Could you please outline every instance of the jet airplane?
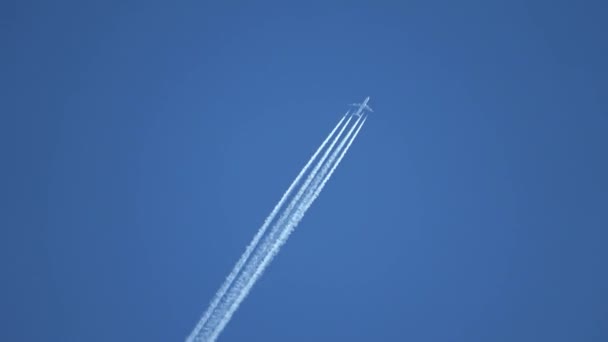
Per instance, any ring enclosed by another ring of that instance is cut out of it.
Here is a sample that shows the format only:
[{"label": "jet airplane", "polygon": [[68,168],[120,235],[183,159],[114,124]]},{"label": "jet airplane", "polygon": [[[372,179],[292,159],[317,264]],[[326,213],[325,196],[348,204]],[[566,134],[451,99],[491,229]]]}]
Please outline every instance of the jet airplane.
[{"label": "jet airplane", "polygon": [[359,107],[353,115],[360,117],[366,111],[374,112],[373,111],[367,104],[369,102],[370,98],[369,95],[362,103],[354,103],[350,105],[352,106]]}]

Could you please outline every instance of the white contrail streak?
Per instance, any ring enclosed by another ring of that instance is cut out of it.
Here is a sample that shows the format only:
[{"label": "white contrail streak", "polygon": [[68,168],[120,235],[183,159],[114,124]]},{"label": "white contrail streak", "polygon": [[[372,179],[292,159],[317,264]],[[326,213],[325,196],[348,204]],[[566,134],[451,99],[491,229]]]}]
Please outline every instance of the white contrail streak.
[{"label": "white contrail streak", "polygon": [[[353,116],[350,116],[331,143],[311,172],[278,221],[258,249],[253,255],[243,271],[237,279],[233,287],[229,288],[224,299],[219,303],[219,307],[212,313],[208,324],[204,325],[200,335],[202,337],[207,337],[207,341],[214,341],[233,315],[245,296],[241,296],[244,287],[249,283],[251,278],[258,268],[261,260],[263,260],[277,233],[288,219],[294,209],[299,203],[301,198],[319,170],[326,160],[351,120]],[[259,274],[255,279],[259,278]]]},{"label": "white contrail streak", "polygon": [[[309,208],[319,195],[321,191],[332,175],[350,147],[357,136],[359,132],[365,123],[368,117],[365,117],[344,149],[341,153],[337,160],[336,160],[328,174],[327,174],[321,183],[316,189],[306,208],[307,209]],[[331,161],[327,162],[330,163]]]},{"label": "white contrail streak", "polygon": [[[246,281],[244,287],[238,288],[235,292],[237,298],[233,300],[231,305],[211,334],[209,340],[214,341],[219,335],[241,303],[248,294],[252,287],[268,265],[279,251],[282,246],[299,223],[308,209],[319,195],[325,185],[335,170],[350,147],[365,122],[366,118],[358,125],[361,118],[360,116],[332,154],[329,160],[324,164],[323,163],[325,158],[322,158],[309,176],[296,197],[291,204],[298,204],[293,216],[289,211],[286,216],[288,220],[287,225],[283,226],[282,222],[277,223],[271,234],[280,232],[280,236],[276,240],[272,236],[260,246],[261,252],[255,254],[251,264],[248,264],[242,275],[245,279],[241,279],[237,280],[237,287],[241,286],[240,281]],[[323,168],[320,174],[316,175],[318,168],[323,164]],[[303,192],[307,192],[305,198],[300,202],[300,198]],[[258,264],[256,260],[258,256],[264,259]],[[333,142],[326,152],[326,154],[330,152],[333,147]],[[314,182],[311,186],[310,183],[314,178]],[[341,132],[336,138],[340,138]],[[348,126],[348,120],[347,122],[344,127]],[[344,147],[347,140],[348,144]]]},{"label": "white contrail streak", "polygon": [[[202,334],[201,332],[228,290],[258,244],[270,224],[274,219],[295,187],[323,149],[349,114],[347,111],[318,148],[288,188],[258,231],[220,288],[215,295],[204,315],[199,321],[186,341],[193,341]],[[345,129],[343,127],[339,134]]]}]

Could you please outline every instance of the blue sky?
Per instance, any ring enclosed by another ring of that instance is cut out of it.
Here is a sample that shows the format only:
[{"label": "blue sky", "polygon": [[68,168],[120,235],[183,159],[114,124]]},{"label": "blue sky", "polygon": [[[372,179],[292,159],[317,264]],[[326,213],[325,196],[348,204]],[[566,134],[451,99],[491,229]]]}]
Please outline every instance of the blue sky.
[{"label": "blue sky", "polygon": [[222,334],[221,341],[604,341],[608,339],[607,207],[608,201],[608,87],[606,6],[602,1],[416,2],[322,2],[317,4],[184,2],[55,2],[29,1],[0,4],[2,24],[0,146],[2,165],[0,259],[2,264],[0,341],[176,341],[185,338],[267,214],[302,166],[351,103],[370,95],[373,113],[346,158],[308,214]]}]

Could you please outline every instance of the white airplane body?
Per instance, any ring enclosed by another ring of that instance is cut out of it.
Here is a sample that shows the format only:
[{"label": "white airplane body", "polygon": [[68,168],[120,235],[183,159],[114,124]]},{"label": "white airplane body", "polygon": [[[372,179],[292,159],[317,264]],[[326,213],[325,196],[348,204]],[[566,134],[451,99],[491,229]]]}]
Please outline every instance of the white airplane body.
[{"label": "white airplane body", "polygon": [[355,103],[351,104],[352,106],[359,107],[353,115],[358,117],[362,116],[365,111],[368,111],[373,112],[373,110],[366,104],[369,102],[370,98],[369,96],[361,103]]}]

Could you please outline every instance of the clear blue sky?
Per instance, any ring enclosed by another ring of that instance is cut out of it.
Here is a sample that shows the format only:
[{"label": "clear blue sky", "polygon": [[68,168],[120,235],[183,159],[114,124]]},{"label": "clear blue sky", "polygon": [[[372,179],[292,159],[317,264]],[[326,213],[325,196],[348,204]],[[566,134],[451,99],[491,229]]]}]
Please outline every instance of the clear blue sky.
[{"label": "clear blue sky", "polygon": [[0,227],[0,341],[182,341],[268,213],[311,154],[350,104],[371,95],[372,115],[330,183],[221,336],[221,341],[608,341],[608,152],[608,41],[607,6],[604,1],[328,2],[313,4],[260,3],[255,5],[220,4],[216,1],[11,1],[1,4],[0,149],[1,154]]}]

